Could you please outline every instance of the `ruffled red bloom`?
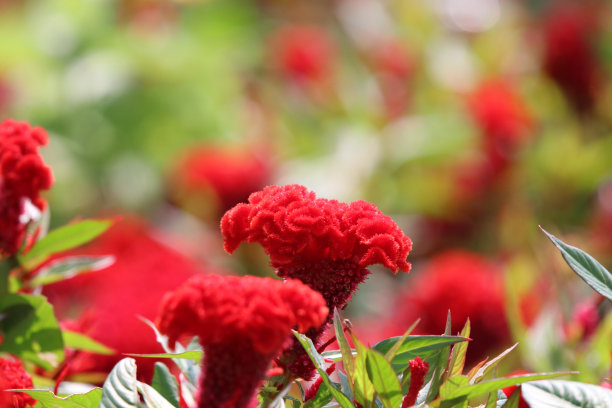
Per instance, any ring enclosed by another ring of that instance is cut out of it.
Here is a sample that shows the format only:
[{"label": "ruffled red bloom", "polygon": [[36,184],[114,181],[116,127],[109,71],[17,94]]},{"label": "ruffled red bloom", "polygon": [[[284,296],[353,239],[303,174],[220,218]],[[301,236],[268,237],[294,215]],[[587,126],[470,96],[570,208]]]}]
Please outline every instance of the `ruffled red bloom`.
[{"label": "ruffled red bloom", "polygon": [[24,238],[26,225],[29,219],[26,213],[28,201],[40,210],[46,209],[46,202],[40,195],[40,191],[49,189],[54,181],[50,168],[46,166],[38,152],[39,147],[47,144],[48,137],[45,131],[39,127],[31,128],[27,122],[19,122],[8,119],[0,124],[0,253],[15,254],[21,246]]},{"label": "ruffled red bloom", "polygon": [[533,123],[531,116],[523,101],[509,83],[499,79],[493,79],[480,85],[469,99],[469,108],[474,119],[482,130],[483,136],[484,151],[494,171],[502,171],[513,158],[520,147],[522,147],[529,136]]},{"label": "ruffled red bloom", "polygon": [[[365,268],[374,264],[383,264],[394,272],[401,270],[408,272],[411,266],[405,259],[411,249],[411,242],[391,218],[386,216],[373,205],[364,201],[345,203],[316,197],[314,193],[299,185],[271,186],[249,196],[249,204],[240,204],[226,213],[220,222],[226,251],[231,253],[243,242],[258,242],[270,257],[272,265],[281,278],[297,278],[322,294],[330,310],[344,307],[357,288],[370,272]],[[304,379],[312,377],[312,366],[299,344],[295,344],[295,349],[302,357],[297,359],[290,370]],[[325,327],[307,333],[316,345]]]},{"label": "ruffled red bloom", "polygon": [[323,29],[313,26],[304,26],[295,25],[283,27],[274,34],[271,42],[274,61],[281,72],[288,77],[300,82],[319,82],[327,80],[332,72],[334,50],[331,41]]},{"label": "ruffled red bloom", "polygon": [[211,214],[217,221],[223,213],[238,203],[246,201],[250,194],[261,189],[270,181],[272,174],[272,164],[267,157],[245,149],[237,149],[205,147],[191,149],[182,157],[173,171],[170,188],[173,200],[190,212],[205,218]]},{"label": "ruffled red bloom", "polygon": [[[83,352],[79,352],[70,359],[70,374],[101,372],[108,373],[123,356],[122,352],[142,354],[163,352],[152,330],[137,317],[142,316],[150,320],[155,320],[163,296],[200,272],[196,266],[181,255],[155,239],[150,227],[144,221],[134,218],[127,218],[118,222],[94,242],[80,249],[61,255],[113,255],[116,262],[106,269],[76,276],[70,279],[45,286],[43,292],[54,306],[57,316],[61,319],[74,319],[74,322],[65,322],[67,328],[84,333],[118,352],[110,356]],[[155,359],[137,358],[139,378],[145,381],[151,380]]]},{"label": "ruffled red bloom", "polygon": [[7,389],[32,389],[33,385],[32,378],[24,369],[20,362],[16,360],[4,359],[0,359],[0,407],[5,408],[21,408],[32,407],[37,403],[34,399],[25,393],[11,392],[6,392]]},{"label": "ruffled red bloom", "polygon": [[471,326],[470,336],[473,340],[468,347],[468,362],[475,362],[501,347],[506,346],[510,339],[510,333],[505,313],[503,282],[501,272],[497,266],[481,256],[467,251],[454,250],[445,252],[433,258],[425,268],[421,270],[406,292],[400,295],[396,302],[396,314],[387,332],[391,335],[401,335],[406,328],[420,317],[420,321],[415,331],[416,334],[440,334],[444,329],[448,311],[451,311],[452,320],[451,333],[459,333],[469,317]]},{"label": "ruffled red bloom", "polygon": [[301,331],[320,326],[327,317],[328,311],[322,296],[297,280],[278,281],[268,278],[207,275],[192,279],[164,299],[158,325],[161,332],[167,334],[171,345],[185,335],[197,336],[205,351],[199,403],[199,408],[238,408],[256,406],[254,402],[257,390],[271,361],[280,351],[289,338],[291,329],[296,327]]},{"label": "ruffled red bloom", "polygon": [[408,394],[404,397],[401,408],[407,408],[415,405],[420,389],[423,387],[427,373],[429,369],[429,362],[423,361],[418,356],[414,359],[409,361],[409,368],[411,377]]},{"label": "ruffled red bloom", "polygon": [[599,57],[597,55],[594,38],[597,28],[595,14],[591,8],[584,5],[566,1],[557,4],[547,15],[547,20],[543,23],[544,31],[543,35],[545,45],[543,67],[544,71],[556,82],[572,105],[577,111],[582,112],[590,110],[594,105],[597,91],[601,82]]}]

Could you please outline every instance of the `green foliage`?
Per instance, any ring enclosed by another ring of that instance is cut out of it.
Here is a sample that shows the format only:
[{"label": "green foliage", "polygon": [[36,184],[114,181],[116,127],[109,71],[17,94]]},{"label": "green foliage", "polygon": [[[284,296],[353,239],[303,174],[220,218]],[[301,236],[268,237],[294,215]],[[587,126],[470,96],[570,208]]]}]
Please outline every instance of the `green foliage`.
[{"label": "green foliage", "polygon": [[3,341],[0,345],[0,352],[10,353],[18,357],[39,365],[45,369],[50,369],[57,366],[64,358],[64,344],[61,331],[54,314],[53,308],[44,296],[36,296],[17,294],[9,294],[0,297],[0,333],[3,337]]},{"label": "green foliage", "polygon": [[589,286],[609,300],[612,300],[612,276],[609,271],[590,255],[583,251],[575,247],[568,245],[543,229],[542,230],[560,251],[563,257],[572,270],[578,274]]},{"label": "green foliage", "polygon": [[100,402],[100,408],[133,408],[137,407],[139,399],[138,392],[138,382],[136,378],[136,367],[135,360],[131,358],[124,358],[116,364],[104,383],[103,388],[102,398]]},{"label": "green foliage", "polygon": [[18,256],[19,263],[28,270],[32,270],[41,264],[53,254],[80,246],[90,241],[103,233],[113,224],[113,220],[108,219],[106,220],[84,220],[75,222],[56,229],[52,231],[39,241],[25,254]]},{"label": "green foliage", "polygon": [[23,391],[38,401],[37,407],[44,408],[91,408],[98,407],[102,398],[102,394],[103,392],[101,388],[95,388],[88,392],[83,394],[75,394],[65,397],[60,397],[53,394],[52,392],[44,390],[23,390]]},{"label": "green foliage", "polygon": [[94,340],[87,336],[80,333],[64,329],[62,329],[62,336],[65,347],[71,348],[77,350],[87,351],[99,354],[108,355],[112,355],[116,351]]},{"label": "green foliage", "polygon": [[141,382],[137,382],[137,387],[142,395],[146,405],[149,408],[171,408],[175,407],[160,394],[157,390],[145,383]]},{"label": "green foliage", "polygon": [[168,368],[165,364],[156,361],[154,371],[154,375],[152,381],[152,387],[176,408],[179,408],[179,389],[178,384],[174,376],[170,372]]},{"label": "green foliage", "polygon": [[612,406],[612,391],[599,386],[579,382],[559,380],[549,380],[530,383],[522,385],[522,393],[525,400],[531,407],[554,408],[585,408],[608,407]]},{"label": "green foliage", "polygon": [[80,274],[91,272],[103,269],[111,265],[114,261],[114,256],[75,256],[73,257],[65,257],[53,262],[46,266],[41,268],[37,271],[36,275],[28,285],[30,287],[37,287],[68,279]]}]

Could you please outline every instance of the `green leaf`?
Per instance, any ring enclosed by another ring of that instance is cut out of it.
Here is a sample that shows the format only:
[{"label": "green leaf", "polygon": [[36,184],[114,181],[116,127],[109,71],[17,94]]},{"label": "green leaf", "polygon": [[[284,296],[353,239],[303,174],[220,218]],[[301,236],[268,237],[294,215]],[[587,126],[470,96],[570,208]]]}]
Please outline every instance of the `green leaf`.
[{"label": "green leaf", "polygon": [[418,324],[420,319],[419,319],[410,326],[409,328],[399,339],[385,354],[385,359],[388,361],[393,361],[393,360],[406,339]]},{"label": "green leaf", "polygon": [[374,403],[376,391],[372,383],[369,378],[367,371],[366,359],[367,359],[368,350],[351,332],[352,339],[357,351],[357,354],[355,360],[355,366],[353,392],[355,400],[360,403],[363,407],[368,408],[372,407]]},{"label": "green leaf", "polygon": [[385,408],[398,408],[402,403],[402,394],[400,384],[393,368],[383,355],[373,350],[367,350],[366,359],[366,369],[369,377]]},{"label": "green leaf", "polygon": [[503,388],[527,382],[564,376],[577,373],[573,372],[559,372],[557,373],[547,373],[531,374],[519,376],[503,378],[499,378],[475,384],[468,385],[455,390],[448,395],[449,400],[459,397],[463,397],[470,398],[497,390]]},{"label": "green leaf", "polygon": [[355,408],[351,401],[340,391],[334,387],[323,367],[324,365],[324,360],[317,351],[310,338],[294,330],[292,331],[304,348],[309,356],[322,379],[324,385],[326,385],[342,408]]},{"label": "green leaf", "polygon": [[113,264],[116,259],[112,256],[76,256],[72,257],[67,257],[59,259],[40,269],[29,284],[29,287],[34,287],[46,285],[73,277],[80,274],[101,270]]},{"label": "green leaf", "polygon": [[64,345],[60,328],[54,314],[53,308],[44,296],[35,296],[19,294],[10,294],[0,297],[0,333],[3,337],[3,341],[0,345],[0,352],[10,353],[24,359],[35,363],[46,369],[51,369],[59,364],[64,358]]},{"label": "green leaf", "polygon": [[[503,405],[500,406],[503,408],[518,408],[521,394],[522,386],[521,387],[517,387],[511,395],[510,398],[503,399],[499,398],[496,400],[498,401],[494,407],[498,406],[500,401],[503,401]],[[494,400],[495,399],[491,397],[491,399],[493,399]],[[503,394],[503,391],[500,393]]]},{"label": "green leaf", "polygon": [[573,271],[577,273],[589,286],[609,300],[612,300],[612,274],[596,260],[585,252],[575,247],[566,244],[540,227],[542,231],[546,234],[556,247],[560,250],[563,257]]},{"label": "green leaf", "polygon": [[108,219],[106,220],[84,220],[72,223],[52,231],[39,241],[24,255],[18,256],[19,263],[27,269],[31,270],[35,268],[45,261],[48,257],[56,253],[77,247],[90,241],[105,232],[115,221]]},{"label": "green leaf", "polygon": [[116,364],[107,378],[103,385],[102,397],[99,408],[133,408],[137,407],[139,399],[137,387],[136,370],[135,360],[131,358],[124,358]]},{"label": "green leaf", "polygon": [[166,365],[156,361],[154,370],[154,374],[151,386],[157,391],[176,408],[180,408],[179,400],[180,400],[178,384],[175,377],[170,372],[170,371]]},{"label": "green leaf", "polygon": [[133,357],[152,358],[163,358],[182,359],[186,359],[191,360],[196,363],[198,363],[202,360],[203,356],[203,351],[197,350],[191,350],[178,353],[170,353],[148,354],[139,354],[125,353],[125,355]]},{"label": "green leaf", "polygon": [[556,380],[552,381],[539,381],[522,385],[522,395],[525,400],[531,407],[546,408],[583,408],[612,407],[612,391],[599,386],[571,381]]},{"label": "green leaf", "polygon": [[486,363],[480,368],[476,372],[470,381],[470,384],[474,384],[490,373],[504,357],[517,347],[518,343],[515,344],[490,361]]},{"label": "green leaf", "polygon": [[465,376],[455,376],[457,377],[452,377],[447,380],[440,388],[440,397],[443,401],[448,398],[448,399],[452,399],[448,397],[455,391],[455,390],[468,384],[468,378]]},{"label": "green leaf", "polygon": [[330,389],[325,384],[321,384],[314,398],[304,403],[304,408],[319,408],[323,407],[332,401],[333,395]]},{"label": "green leaf", "polygon": [[95,388],[84,394],[75,394],[65,397],[59,397],[55,395],[50,391],[44,390],[20,390],[25,393],[26,393],[39,402],[35,407],[44,408],[89,408],[98,407],[99,404],[102,397],[102,388]]},{"label": "green leaf", "polygon": [[137,382],[137,388],[142,395],[146,405],[149,408],[173,408],[174,406],[168,401],[158,392],[152,387],[147,384],[141,382]]},{"label": "green leaf", "polygon": [[77,350],[88,351],[94,353],[105,355],[110,355],[115,354],[115,350],[112,349],[94,340],[87,336],[80,333],[64,329],[63,328],[62,334],[64,346],[70,348]]},{"label": "green leaf", "polygon": [[[451,354],[449,366],[449,377],[454,377],[462,374],[465,363],[468,342],[461,342],[454,345],[452,349]],[[461,337],[469,337],[470,333],[470,323],[469,319],[468,319],[461,333],[460,332]]]},{"label": "green leaf", "polygon": [[350,384],[354,383],[353,382],[354,366],[354,358],[350,347],[344,333],[344,329],[342,324],[340,318],[337,308],[334,308],[334,312],[333,321],[336,339],[339,345],[341,351],[342,357],[343,366]]}]

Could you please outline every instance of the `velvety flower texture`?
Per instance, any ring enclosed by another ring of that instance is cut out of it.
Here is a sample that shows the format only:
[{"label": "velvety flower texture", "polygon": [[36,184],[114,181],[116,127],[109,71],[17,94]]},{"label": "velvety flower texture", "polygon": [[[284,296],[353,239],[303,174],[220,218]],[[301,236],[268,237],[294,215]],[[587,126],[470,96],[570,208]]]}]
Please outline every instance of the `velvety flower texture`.
[{"label": "velvety flower texture", "polygon": [[403,399],[401,408],[407,408],[415,405],[420,389],[422,388],[425,382],[425,378],[429,369],[429,363],[422,360],[418,356],[414,359],[409,361],[409,368],[411,376],[408,394]]},{"label": "velvety flower texture", "polygon": [[[408,273],[410,266],[405,259],[411,249],[411,242],[391,218],[379,211],[373,204],[363,201],[347,203],[315,197],[314,193],[299,185],[271,186],[249,196],[249,204],[240,204],[226,213],[221,222],[221,229],[224,236],[226,252],[232,253],[243,242],[258,242],[270,257],[271,264],[281,278],[297,278],[322,294],[330,310],[344,307],[358,286],[370,272],[365,268],[374,264],[382,264],[395,272],[402,270]],[[312,365],[299,344],[295,342],[293,350],[299,355],[288,369],[298,376],[308,380],[312,375]],[[317,346],[324,327],[306,333]]]},{"label": "velvety flower texture", "polygon": [[278,281],[268,278],[207,275],[192,279],[175,291],[167,295],[162,304],[162,310],[158,323],[161,332],[167,334],[171,345],[185,335],[198,337],[204,349],[204,355],[199,404],[199,408],[238,408],[256,406],[256,392],[272,360],[281,350],[289,338],[291,329],[296,328],[301,331],[320,326],[327,317],[328,311],[322,296],[297,280]]},{"label": "velvety flower texture", "polygon": [[32,407],[36,404],[35,400],[25,393],[7,392],[4,390],[11,389],[32,389],[33,385],[32,378],[24,369],[20,362],[15,360],[0,358],[0,408],[21,408]]},{"label": "velvety flower texture", "polygon": [[27,221],[26,208],[28,201],[40,210],[46,209],[46,202],[40,195],[40,191],[49,189],[54,181],[50,168],[46,166],[38,152],[39,147],[47,144],[48,137],[45,131],[39,127],[32,128],[28,123],[8,119],[0,124],[0,253],[9,254],[15,254],[21,246],[25,233],[25,229]]}]

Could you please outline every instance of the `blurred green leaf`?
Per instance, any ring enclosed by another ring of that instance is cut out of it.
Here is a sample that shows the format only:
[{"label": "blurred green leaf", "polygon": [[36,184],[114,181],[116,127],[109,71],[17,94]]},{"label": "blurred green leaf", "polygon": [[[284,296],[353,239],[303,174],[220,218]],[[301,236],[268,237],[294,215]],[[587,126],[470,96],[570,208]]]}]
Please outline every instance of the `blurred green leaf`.
[{"label": "blurred green leaf", "polygon": [[29,284],[30,287],[42,286],[73,277],[80,274],[91,272],[103,269],[113,264],[115,258],[112,256],[76,256],[72,257],[67,257],[59,259],[40,269]]},{"label": "blurred green leaf", "polygon": [[165,364],[156,361],[154,368],[154,374],[151,386],[157,391],[176,408],[180,408],[179,399],[180,401],[179,392],[179,388],[176,379]]},{"label": "blurred green leaf", "polygon": [[554,408],[585,408],[612,407],[612,391],[599,386],[572,381],[559,380],[539,381],[522,385],[522,395],[525,400],[531,407]]},{"label": "blurred green leaf", "polygon": [[3,341],[0,345],[0,351],[13,354],[21,358],[35,363],[47,370],[57,366],[64,358],[64,344],[61,331],[52,307],[44,296],[36,296],[17,294],[9,294],[0,297],[0,333],[3,337]]},{"label": "blurred green leaf", "polygon": [[145,383],[138,381],[136,386],[142,395],[146,405],[149,408],[173,408],[173,405],[168,401],[156,390],[152,387]]},{"label": "blurred green leaf", "polygon": [[105,232],[114,222],[114,220],[107,219],[105,220],[83,220],[66,225],[50,232],[33,246],[26,254],[18,257],[19,263],[27,269],[31,270],[37,267],[52,255],[56,253],[77,247],[90,241]]},{"label": "blurred green leaf", "polygon": [[153,358],[163,358],[182,359],[186,359],[194,361],[195,363],[199,363],[203,357],[203,351],[194,350],[191,350],[178,353],[169,353],[147,354],[137,354],[127,353],[125,354],[132,357]]},{"label": "blurred green leaf", "polygon": [[38,401],[36,406],[42,408],[89,408],[98,407],[102,397],[102,388],[95,388],[88,392],[83,394],[75,394],[65,397],[59,397],[55,395],[50,391],[44,390],[22,390],[22,392],[26,393]]},{"label": "blurred green leaf", "polygon": [[493,370],[501,360],[517,347],[518,343],[517,343],[512,346],[504,351],[496,357],[490,361],[482,365],[473,375],[470,380],[470,384],[473,384],[479,381]]},{"label": "blurred green leaf", "polygon": [[116,351],[108,347],[81,333],[80,333],[64,329],[62,331],[62,335],[65,347],[71,348],[77,350],[88,351],[94,353],[106,355],[112,355]]},{"label": "blurred green leaf", "polygon": [[396,408],[400,406],[403,398],[399,381],[392,367],[382,354],[370,349],[371,350],[367,350],[366,361],[366,369],[369,377],[381,401],[386,408]]},{"label": "blurred green leaf", "polygon": [[116,364],[104,383],[103,388],[102,397],[99,408],[136,408],[140,399],[138,394],[136,374],[136,367],[135,360],[131,358],[124,358]]},{"label": "blurred green leaf", "polygon": [[563,257],[573,271],[577,273],[584,281],[596,291],[607,298],[608,300],[612,300],[612,274],[596,260],[585,252],[575,247],[566,244],[542,228],[541,229],[561,252]]}]

